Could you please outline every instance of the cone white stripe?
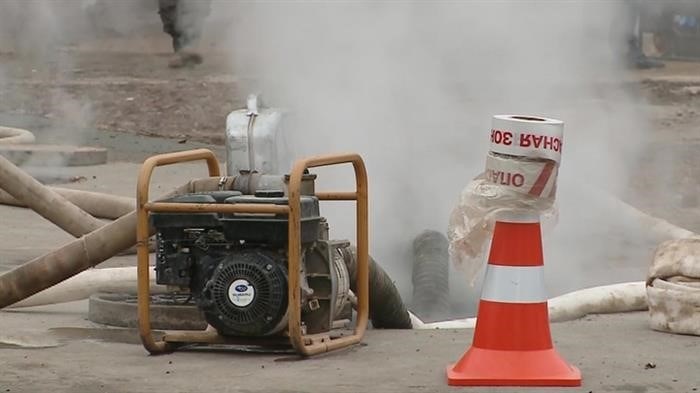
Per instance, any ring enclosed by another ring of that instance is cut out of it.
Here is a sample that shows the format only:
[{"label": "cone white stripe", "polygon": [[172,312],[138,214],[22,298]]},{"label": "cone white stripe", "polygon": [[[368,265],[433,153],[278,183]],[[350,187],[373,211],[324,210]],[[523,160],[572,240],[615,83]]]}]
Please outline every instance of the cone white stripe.
[{"label": "cone white stripe", "polygon": [[536,212],[529,210],[504,209],[495,212],[494,217],[497,221],[505,223],[535,224],[540,222],[540,214]]},{"label": "cone white stripe", "polygon": [[544,266],[505,266],[488,264],[486,273],[482,289],[481,299],[489,301],[509,303],[541,303],[547,301],[547,295],[544,284]]}]

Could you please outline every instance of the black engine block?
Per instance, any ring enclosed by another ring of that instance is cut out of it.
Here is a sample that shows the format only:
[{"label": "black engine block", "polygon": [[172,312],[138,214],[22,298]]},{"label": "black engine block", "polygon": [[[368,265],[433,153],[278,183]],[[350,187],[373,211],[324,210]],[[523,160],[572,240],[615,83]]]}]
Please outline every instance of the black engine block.
[{"label": "black engine block", "polygon": [[[152,213],[150,221],[156,230],[156,283],[188,289],[205,316],[208,323],[225,335],[255,336],[273,334],[282,329],[286,319],[288,297],[286,248],[288,232],[288,221],[285,215],[197,213]],[[283,194],[269,191],[256,195],[242,195],[234,190],[182,195],[165,201],[184,203],[224,203],[229,204],[244,203],[289,204]],[[318,240],[321,219],[318,200],[315,196],[302,196],[301,201],[301,244],[311,244]]]}]

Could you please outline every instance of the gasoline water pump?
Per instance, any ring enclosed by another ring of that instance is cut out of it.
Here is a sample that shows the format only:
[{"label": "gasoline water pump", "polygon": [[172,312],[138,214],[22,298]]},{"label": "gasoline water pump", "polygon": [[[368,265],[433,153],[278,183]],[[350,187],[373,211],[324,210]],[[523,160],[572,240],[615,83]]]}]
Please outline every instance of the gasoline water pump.
[{"label": "gasoline water pump", "polygon": [[[290,345],[302,355],[312,355],[359,343],[368,323],[369,297],[367,179],[364,163],[359,155],[353,154],[314,157],[297,161],[289,175],[264,175],[244,170],[233,176],[221,176],[218,162],[211,150],[199,149],[153,156],[146,160],[141,169],[137,191],[138,289],[139,328],[143,344],[151,354],[167,352],[188,344],[275,345]],[[174,292],[190,294],[209,325],[205,331],[168,331],[159,342],[154,338],[150,325],[149,262],[148,248],[149,228],[155,233],[156,256],[155,261],[156,283],[169,286]],[[219,179],[218,191],[191,192],[152,202],[148,197],[152,172],[157,166],[204,159],[209,169],[209,181]],[[349,240],[329,240],[329,224],[321,214],[319,202],[324,200],[356,202],[356,251],[350,248]],[[355,170],[356,190],[341,192],[315,192],[316,175],[309,172],[309,168],[350,163]],[[348,260],[352,261],[352,272],[348,272]]]},{"label": "gasoline water pump", "polygon": [[[211,151],[204,149],[158,155],[146,160],[141,169],[137,191],[139,283],[139,328],[144,346],[152,353],[166,352],[184,344],[291,344],[301,355],[311,355],[358,343],[364,334],[369,316],[369,281],[367,175],[363,160],[356,154],[321,156],[296,161],[288,175],[279,174],[283,142],[279,137],[280,111],[259,107],[257,96],[249,96],[246,108],[230,113],[226,122],[227,176],[221,176],[218,161]],[[149,228],[155,233],[156,256],[155,265],[156,283],[170,287],[176,292],[189,294],[209,325],[206,331],[183,331],[166,334],[161,341],[156,341],[150,329],[148,246]],[[152,171],[159,166],[203,159],[207,163],[210,179],[219,178],[219,190],[179,194],[154,203],[148,199]],[[349,240],[330,240],[328,221],[322,216],[319,203],[323,200],[344,200],[356,202],[356,253],[351,249]],[[316,176],[308,171],[312,168],[350,163],[354,168],[356,189],[348,192],[316,192]]]}]

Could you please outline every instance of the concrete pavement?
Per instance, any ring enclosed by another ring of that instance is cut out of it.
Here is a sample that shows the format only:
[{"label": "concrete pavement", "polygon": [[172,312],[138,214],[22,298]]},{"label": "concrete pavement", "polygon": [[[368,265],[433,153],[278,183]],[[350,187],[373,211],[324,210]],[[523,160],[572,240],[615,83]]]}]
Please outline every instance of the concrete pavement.
[{"label": "concrete pavement", "polygon": [[363,345],[304,361],[290,354],[260,354],[241,352],[183,351],[161,356],[147,356],[134,330],[106,329],[85,320],[87,304],[83,301],[58,306],[0,313],[0,340],[22,342],[27,345],[47,346],[40,350],[4,344],[0,349],[3,365],[0,374],[0,392],[166,392],[170,393],[202,391],[239,393],[444,392],[464,391],[485,392],[520,392],[525,390],[541,392],[693,392],[700,388],[700,375],[697,371],[697,357],[700,341],[697,337],[664,334],[648,330],[645,312],[620,315],[591,316],[581,320],[552,325],[552,334],[560,353],[583,372],[582,388],[458,388],[446,386],[445,367],[459,358],[471,341],[472,330],[414,331],[368,331]]}]

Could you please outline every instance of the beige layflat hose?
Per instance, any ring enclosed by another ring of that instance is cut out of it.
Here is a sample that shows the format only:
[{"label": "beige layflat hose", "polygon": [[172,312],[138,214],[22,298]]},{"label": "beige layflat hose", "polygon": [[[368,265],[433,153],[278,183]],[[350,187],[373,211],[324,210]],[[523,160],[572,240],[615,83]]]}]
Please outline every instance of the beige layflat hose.
[{"label": "beige layflat hose", "polygon": [[[62,246],[56,250],[34,259],[5,273],[0,276],[0,310],[61,282],[104,261],[136,244],[136,227],[137,215],[134,211],[122,217]],[[164,198],[189,192],[212,191],[219,189],[219,177],[195,180],[191,181],[171,192]]]},{"label": "beige layflat hose", "polygon": [[[572,292],[548,300],[549,318],[551,322],[560,322],[578,319],[590,314],[619,313],[623,312],[642,311],[647,309],[647,304],[645,288],[645,282],[631,282],[588,288]],[[411,321],[414,329],[467,329],[475,327],[477,318],[470,318],[455,320],[430,323],[425,323],[411,313]]]},{"label": "beige layflat hose", "polygon": [[[550,322],[560,322],[578,319],[590,314],[617,313],[647,310],[647,306],[644,282],[630,282],[583,289],[555,297],[548,301]],[[55,286],[10,306],[12,309],[61,303],[85,299],[98,292],[135,293],[137,275],[135,267],[89,269]],[[453,329],[474,328],[477,318],[470,318],[430,323],[425,323],[410,312],[411,322],[413,329]],[[151,293],[165,293],[167,287],[155,284],[155,272],[152,266],[150,271],[151,285]]]},{"label": "beige layflat hose", "polygon": [[102,222],[71,203],[59,194],[39,182],[31,176],[27,174],[4,157],[0,156],[0,187],[28,207],[74,236],[78,237],[96,230],[102,226]]},{"label": "beige layflat hose", "polygon": [[[63,197],[67,200],[87,213],[95,217],[114,220],[135,210],[136,203],[134,198],[117,196],[113,195],[95,192],[78,190],[56,187],[47,187]],[[27,207],[26,204],[18,200],[0,188],[0,204],[21,207]]]},{"label": "beige layflat hose", "polygon": [[35,142],[35,136],[29,131],[22,129],[17,128],[0,126],[0,145],[19,144],[31,144]]},{"label": "beige layflat hose", "polygon": [[[54,286],[7,307],[11,309],[56,304],[86,299],[98,292],[115,293],[137,293],[137,271],[135,267],[116,267],[118,268],[88,269]],[[151,266],[149,275],[150,281],[150,294],[166,293],[167,287],[156,284],[155,268]]]}]

